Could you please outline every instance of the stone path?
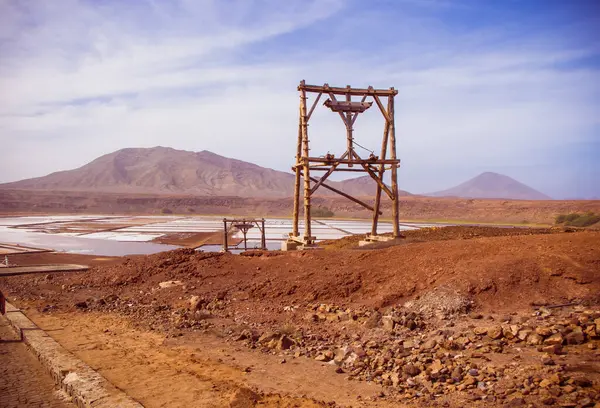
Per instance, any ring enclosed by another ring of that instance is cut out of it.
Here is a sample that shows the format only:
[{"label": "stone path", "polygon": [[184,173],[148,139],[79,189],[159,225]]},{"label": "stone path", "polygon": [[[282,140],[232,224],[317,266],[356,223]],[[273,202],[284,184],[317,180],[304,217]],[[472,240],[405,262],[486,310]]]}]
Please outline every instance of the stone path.
[{"label": "stone path", "polygon": [[58,396],[51,377],[43,369],[40,363],[19,339],[3,316],[0,316],[0,407],[7,408],[36,407],[61,408],[72,408],[73,404],[63,401]]}]

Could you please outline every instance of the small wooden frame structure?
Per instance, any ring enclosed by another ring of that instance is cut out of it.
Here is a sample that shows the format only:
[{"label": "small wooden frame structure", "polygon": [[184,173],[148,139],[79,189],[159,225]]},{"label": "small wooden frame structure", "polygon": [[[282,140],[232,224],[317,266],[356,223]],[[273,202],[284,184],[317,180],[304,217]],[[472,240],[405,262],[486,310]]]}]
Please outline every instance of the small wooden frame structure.
[{"label": "small wooden frame structure", "polygon": [[[393,237],[400,237],[397,173],[400,161],[396,155],[396,144],[394,114],[394,97],[399,92],[392,87],[388,89],[375,89],[371,87],[364,89],[348,87],[330,87],[327,83],[322,86],[307,85],[303,79],[298,87],[300,94],[300,110],[296,162],[292,169],[295,173],[294,207],[293,212],[293,230],[290,234],[290,241],[305,245],[311,245],[316,241],[311,232],[311,197],[320,186],[343,196],[373,212],[371,236],[366,238],[376,240],[378,219],[381,214],[380,207],[382,190],[392,201]],[[340,116],[346,128],[347,149],[340,157],[330,154],[321,157],[311,157],[309,153],[308,122],[322,95],[330,98],[325,101],[324,105]],[[361,158],[355,150],[355,144],[353,136],[353,126],[359,114],[370,108],[375,101],[385,121],[380,156],[375,156],[372,152],[367,159]],[[374,207],[326,184],[327,178],[336,171],[366,172],[377,184]],[[301,180],[303,176],[304,217],[304,237],[299,237],[300,200],[301,196]],[[309,110],[307,110],[307,93],[317,93],[316,98]],[[384,183],[383,178],[385,170],[391,170],[391,188]],[[323,171],[325,173],[319,178],[313,177],[310,172]],[[361,97],[361,101],[352,101],[352,96]],[[382,98],[387,98],[387,107],[382,103]],[[339,101],[335,95],[345,98]],[[369,96],[373,101],[367,102]],[[390,158],[386,158],[389,152]]]},{"label": "small wooden frame structure", "polygon": [[248,250],[247,243],[247,232],[252,228],[256,226],[261,232],[261,245],[260,249],[265,250],[267,249],[266,245],[265,230],[265,219],[230,219],[224,218],[223,221],[224,225],[223,236],[223,252],[227,252],[231,249],[240,249],[235,246],[230,246],[228,242],[228,237],[230,232],[234,228],[242,232],[243,236],[244,250]]}]

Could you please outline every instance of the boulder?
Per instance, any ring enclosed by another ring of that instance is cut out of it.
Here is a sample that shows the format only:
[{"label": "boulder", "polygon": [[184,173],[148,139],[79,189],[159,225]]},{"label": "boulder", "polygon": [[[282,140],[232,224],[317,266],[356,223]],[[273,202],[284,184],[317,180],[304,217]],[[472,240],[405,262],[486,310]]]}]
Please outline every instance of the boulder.
[{"label": "boulder", "polygon": [[199,296],[195,296],[195,295],[191,297],[189,301],[190,306],[190,310],[193,311],[200,309],[201,305],[201,299]]},{"label": "boulder", "polygon": [[285,350],[289,349],[297,343],[292,339],[285,335],[282,335],[277,342],[276,347],[276,349],[281,350]]},{"label": "boulder", "polygon": [[259,337],[258,342],[258,343],[262,344],[266,344],[274,340],[278,339],[280,335],[278,333],[274,332],[265,332]]},{"label": "boulder", "polygon": [[261,398],[258,394],[246,387],[242,387],[235,391],[230,400],[229,408],[239,408],[254,407]]},{"label": "boulder", "polygon": [[435,348],[437,344],[437,340],[432,338],[424,342],[420,347],[420,349],[425,350],[431,350]]},{"label": "boulder", "polygon": [[559,333],[555,333],[546,338],[543,342],[544,344],[551,345],[558,345],[562,344],[564,340],[562,335]]},{"label": "boulder", "polygon": [[383,316],[381,319],[382,326],[384,330],[391,332],[394,330],[395,324],[394,320],[393,320],[392,316]]},{"label": "boulder", "polygon": [[548,327],[537,327],[535,330],[535,332],[539,335],[543,337],[547,337],[551,335],[552,335],[552,329]]},{"label": "boulder", "polygon": [[562,354],[562,345],[560,344],[553,344],[551,345],[547,345],[542,347],[541,350],[543,352],[551,354]]},{"label": "boulder", "polygon": [[379,326],[381,319],[381,314],[376,311],[365,321],[364,326],[367,328],[375,328]]},{"label": "boulder", "polygon": [[543,340],[542,336],[541,336],[536,333],[530,333],[530,334],[527,338],[527,343],[530,345],[537,345],[542,344]]},{"label": "boulder", "polygon": [[574,331],[570,333],[569,333],[565,336],[565,340],[567,344],[571,344],[574,345],[579,344],[583,344],[585,341],[585,337],[584,333],[580,330],[576,331]]},{"label": "boulder", "polygon": [[180,281],[176,280],[171,280],[173,281],[168,281],[160,282],[159,284],[159,288],[163,289],[170,288],[178,286],[182,286],[184,284]]},{"label": "boulder", "polygon": [[495,340],[499,339],[503,337],[503,331],[501,326],[494,326],[496,327],[492,327],[487,330],[487,336]]},{"label": "boulder", "polygon": [[520,329],[517,335],[518,340],[525,341],[529,336],[532,332],[532,330],[530,329]]},{"label": "boulder", "polygon": [[411,377],[417,376],[417,375],[421,373],[421,371],[418,367],[413,364],[409,364],[411,363],[407,364],[403,367],[403,372],[407,375]]}]

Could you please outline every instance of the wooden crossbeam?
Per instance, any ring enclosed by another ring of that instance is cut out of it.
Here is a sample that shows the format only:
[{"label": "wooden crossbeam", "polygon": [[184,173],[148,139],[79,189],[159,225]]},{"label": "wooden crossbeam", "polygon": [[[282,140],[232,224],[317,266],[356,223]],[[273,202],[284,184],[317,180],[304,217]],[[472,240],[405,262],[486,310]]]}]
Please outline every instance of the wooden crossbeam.
[{"label": "wooden crossbeam", "polygon": [[[342,196],[358,204],[371,211],[374,211],[374,208],[368,204],[360,200],[355,198],[350,195],[339,190],[324,183],[322,183],[321,186]],[[318,179],[312,177],[308,177],[314,182],[318,182]],[[382,213],[380,210],[379,214],[382,215]]]},{"label": "wooden crossbeam", "polygon": [[344,95],[349,94],[353,96],[373,95],[388,96],[394,96],[398,94],[398,91],[393,88],[387,89],[378,89],[370,88],[366,89],[362,88],[333,87],[331,87],[327,84],[321,86],[313,85],[301,84],[298,86],[298,90],[303,90],[306,92],[319,92],[332,93],[336,95]]},{"label": "wooden crossbeam", "polygon": [[380,110],[386,121],[386,123],[390,123],[390,118],[387,111],[386,110],[383,106],[381,102],[381,101],[377,95],[373,95],[374,99]]},{"label": "wooden crossbeam", "polygon": [[336,159],[330,160],[325,158],[317,157],[307,157],[302,159],[303,161],[306,160],[310,163],[322,163],[329,164],[333,162],[341,164],[356,164],[360,165],[364,164],[369,165],[381,164],[388,165],[398,165],[400,162],[400,160],[394,159],[378,159],[374,160],[366,159]]},{"label": "wooden crossbeam", "polygon": [[[335,162],[332,166],[313,186],[310,192],[311,196],[315,192],[324,181],[334,172],[336,168],[339,164],[339,162]],[[344,159],[348,156],[349,152],[347,150],[342,156],[340,159]]]},{"label": "wooden crossbeam", "polygon": [[310,118],[313,112],[317,105],[317,104],[321,97],[322,93],[319,93],[312,105],[310,110],[308,114],[307,115],[306,121],[308,121]]}]

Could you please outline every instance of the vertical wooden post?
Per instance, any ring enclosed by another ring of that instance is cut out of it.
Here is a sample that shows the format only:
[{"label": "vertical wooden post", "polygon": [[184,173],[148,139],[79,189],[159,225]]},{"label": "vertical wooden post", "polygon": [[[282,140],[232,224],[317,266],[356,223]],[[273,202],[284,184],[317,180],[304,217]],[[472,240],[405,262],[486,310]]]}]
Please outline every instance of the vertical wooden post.
[{"label": "vertical wooden post", "polygon": [[[373,214],[371,235],[377,235],[377,231],[379,215],[382,191],[381,187],[377,182],[375,200]],[[381,155],[380,157],[382,160],[386,158],[388,141],[390,130],[390,122],[386,118],[385,122],[383,138],[382,140]],[[383,177],[385,169],[385,165],[380,165],[379,174],[380,179],[383,181]],[[392,97],[388,97],[388,104],[387,111],[389,117],[390,108],[392,104]]]},{"label": "vertical wooden post", "polygon": [[[393,234],[396,239],[400,236],[399,221],[399,195],[397,179],[398,171],[398,165],[392,165],[391,175],[392,191],[393,198],[392,203]],[[390,122],[390,137],[391,159],[395,160],[397,159],[396,144],[394,110],[394,103],[393,96],[391,94],[389,104],[390,104],[388,114]]]},{"label": "vertical wooden post", "polygon": [[[345,124],[347,131],[347,150],[349,153],[349,158],[352,159],[354,158],[353,141],[352,117],[352,112],[346,112]],[[346,93],[346,101],[351,103],[351,97],[350,93]],[[347,85],[348,92],[352,86]],[[352,165],[347,166],[352,168]]]},{"label": "vertical wooden post", "polygon": [[[306,92],[303,87],[300,92],[300,119],[302,135],[302,158],[304,182],[304,240],[305,244],[312,244],[311,223],[311,208],[310,175],[309,160],[308,162],[309,152],[308,127],[307,119],[306,96]],[[304,85],[304,80],[301,84]]]},{"label": "vertical wooden post", "polygon": [[[297,145],[295,173],[294,198],[293,217],[293,229],[292,236],[297,238],[299,235],[299,218],[300,196],[301,169],[299,166],[301,162],[302,152],[303,137],[302,102],[302,98],[300,104],[300,109]],[[305,80],[301,80],[301,85],[305,84]]]},{"label": "vertical wooden post", "polygon": [[261,222],[262,227],[261,232],[261,246],[263,250],[267,250],[266,243],[265,222],[265,221],[264,217],[263,219],[262,217]]},{"label": "vertical wooden post", "polygon": [[223,242],[223,250],[224,252],[228,252],[228,236],[227,221],[224,217],[223,221],[224,225]]}]

